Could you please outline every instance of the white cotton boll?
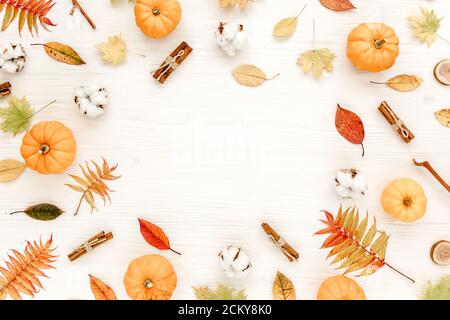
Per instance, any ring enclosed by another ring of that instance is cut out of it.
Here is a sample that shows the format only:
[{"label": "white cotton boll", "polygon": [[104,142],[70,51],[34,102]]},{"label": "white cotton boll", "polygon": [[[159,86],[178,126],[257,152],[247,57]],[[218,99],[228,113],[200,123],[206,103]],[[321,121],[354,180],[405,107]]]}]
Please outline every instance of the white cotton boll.
[{"label": "white cotton boll", "polygon": [[90,99],[91,103],[92,103],[99,106],[105,105],[109,102],[108,101],[106,94],[103,92],[97,91],[90,95]]},{"label": "white cotton boll", "polygon": [[350,173],[340,170],[337,174],[337,180],[341,183],[339,184],[345,187],[350,187],[352,184],[352,178]]},{"label": "white cotton boll", "polygon": [[241,248],[235,247],[233,246],[229,246],[222,249],[218,256],[219,256],[219,263],[226,275],[231,278],[239,278],[247,274],[251,267],[251,264],[247,255]]},{"label": "white cotton boll", "polygon": [[9,73],[15,73],[20,72],[24,68],[26,60],[26,54],[22,44],[9,43],[0,46],[0,68],[5,71]]},{"label": "white cotton boll", "polygon": [[367,189],[365,177],[361,174],[357,174],[353,179],[352,189],[360,192],[364,191]]},{"label": "white cotton boll", "polygon": [[74,99],[75,103],[78,106],[79,112],[88,117],[93,118],[97,117],[103,114],[105,108],[108,104],[108,94],[106,89],[100,85],[87,85],[75,89],[74,91],[75,95]]},{"label": "white cotton boll", "polygon": [[341,185],[337,185],[339,186],[336,186],[336,190],[338,194],[339,194],[341,198],[349,198],[351,193],[349,189],[348,188]]},{"label": "white cotton boll", "polygon": [[90,101],[86,98],[81,98],[83,99],[80,99],[78,104],[80,112],[84,114],[88,114],[87,113],[91,105]]},{"label": "white cotton boll", "polygon": [[247,33],[242,25],[235,23],[221,22],[215,33],[216,42],[221,49],[228,55],[233,56],[239,51],[243,49],[247,41]]},{"label": "white cotton boll", "polygon": [[86,93],[85,92],[82,87],[80,87],[75,89],[74,93],[76,97],[83,98],[87,97]]},{"label": "white cotton boll", "polygon": [[366,180],[363,174],[359,170],[353,169],[342,169],[337,172],[335,180],[336,191],[341,198],[346,198],[355,199],[360,198],[366,194],[367,190],[367,185]]},{"label": "white cotton boll", "polygon": [[82,88],[87,96],[93,95],[92,94],[100,89],[100,86],[98,85],[86,85],[88,86],[83,86]]}]

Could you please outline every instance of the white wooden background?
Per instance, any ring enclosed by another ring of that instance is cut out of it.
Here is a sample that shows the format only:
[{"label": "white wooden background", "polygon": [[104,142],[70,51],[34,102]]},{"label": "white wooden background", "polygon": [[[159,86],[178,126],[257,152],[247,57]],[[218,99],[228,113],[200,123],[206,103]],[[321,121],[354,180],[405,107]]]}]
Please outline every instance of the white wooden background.
[{"label": "white wooden background", "polygon": [[[73,130],[78,143],[76,162],[68,169],[68,173],[80,173],[76,164],[89,159],[100,161],[101,156],[120,165],[117,171],[124,176],[114,183],[113,204],[94,214],[84,204],[79,216],[72,216],[79,195],[63,186],[69,179],[66,174],[47,176],[28,170],[16,181],[0,185],[1,213],[17,210],[39,202],[52,202],[68,212],[53,222],[39,222],[22,215],[0,215],[0,253],[5,259],[9,248],[23,249],[26,240],[46,238],[52,233],[60,258],[44,283],[46,289],[37,294],[37,299],[92,299],[87,274],[91,273],[112,286],[120,299],[128,299],[122,281],[129,261],[142,255],[158,252],[171,260],[178,274],[178,284],[173,299],[194,299],[193,286],[213,285],[218,282],[246,289],[250,299],[271,299],[272,278],[279,269],[293,281],[299,299],[314,299],[320,283],[327,277],[338,273],[324,261],[328,251],[319,249],[324,238],[311,235],[320,228],[320,209],[336,210],[341,202],[334,190],[334,176],[337,169],[354,167],[362,170],[368,179],[369,193],[357,205],[375,215],[381,228],[391,234],[387,260],[418,281],[414,285],[385,267],[372,277],[358,279],[369,299],[419,299],[427,281],[448,273],[450,268],[433,265],[428,250],[434,241],[450,237],[449,195],[426,171],[411,164],[411,159],[428,160],[449,180],[450,130],[437,123],[432,113],[449,105],[450,89],[437,83],[431,74],[435,63],[450,56],[449,45],[439,40],[429,49],[415,39],[405,19],[418,13],[420,4],[434,9],[445,16],[440,34],[450,39],[450,5],[449,1],[354,0],[357,10],[338,14],[324,8],[315,0],[309,0],[294,37],[284,40],[273,39],[272,28],[279,19],[297,14],[306,2],[301,0],[258,0],[245,11],[219,9],[216,0],[182,0],[183,18],[177,29],[164,40],[147,39],[135,25],[132,6],[125,3],[113,8],[107,0],[81,0],[82,4],[99,27],[95,32],[82,20],[80,30],[68,30],[65,21],[71,1],[61,0],[50,15],[60,25],[51,33],[42,32],[39,40],[24,35],[24,42],[60,41],[72,45],[88,63],[84,66],[69,66],[50,59],[39,46],[28,49],[28,61],[24,72],[13,76],[0,72],[0,82],[11,80],[15,95],[25,95],[36,108],[56,98],[57,103],[34,117],[31,122],[54,119],[61,121]],[[381,21],[395,28],[401,41],[400,55],[393,69],[377,74],[358,72],[345,57],[346,36],[353,27],[364,21]],[[389,180],[410,176],[424,187],[429,203],[425,217],[414,224],[401,224],[385,215],[380,205],[380,193]],[[335,72],[319,81],[305,74],[295,65],[299,53],[311,48],[313,17],[316,21],[318,47],[328,47],[336,53]],[[79,114],[73,102],[74,87],[90,83],[103,83],[111,95],[110,107],[103,118],[88,121]],[[216,46],[212,32],[220,20],[233,20],[243,24],[252,33],[247,49],[234,58],[226,57]],[[337,102],[359,114],[366,127],[366,156],[361,159],[361,149],[340,137],[333,124]],[[240,246],[251,256],[253,271],[244,281],[228,280],[217,265],[217,252],[228,243]],[[155,84],[148,73],[184,39],[194,48],[194,52],[163,86]],[[126,64],[116,67],[103,64],[94,45],[120,32],[131,50],[146,53],[147,59],[129,53]],[[242,62],[258,65],[269,74],[281,73],[280,77],[257,88],[242,87],[235,82],[229,72]],[[140,235],[136,217],[148,219],[164,229],[181,256],[149,246]],[[385,98],[417,136],[408,146],[391,129],[376,108]],[[401,93],[382,86],[369,85],[369,80],[382,81],[401,73],[417,74],[426,80],[416,92]],[[261,221],[267,221],[301,253],[299,263],[291,263],[268,241],[260,227]],[[114,232],[113,240],[73,263],[65,256],[89,237],[102,230]],[[22,135],[15,137],[0,133],[1,157],[21,159],[19,151]],[[0,36],[2,42],[19,40],[15,25]]]}]

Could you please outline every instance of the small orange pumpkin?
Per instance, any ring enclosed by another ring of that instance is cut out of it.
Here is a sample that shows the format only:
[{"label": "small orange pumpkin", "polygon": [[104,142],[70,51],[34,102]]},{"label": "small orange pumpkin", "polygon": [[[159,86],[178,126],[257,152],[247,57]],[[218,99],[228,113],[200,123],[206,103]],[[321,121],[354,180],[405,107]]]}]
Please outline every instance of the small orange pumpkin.
[{"label": "small orange pumpkin", "polygon": [[154,254],[150,255],[145,255],[133,260],[129,265],[124,278],[124,283],[128,296],[135,300],[169,300],[177,284],[177,276],[172,265],[169,260],[160,255]]},{"label": "small orange pumpkin", "polygon": [[326,279],[321,285],[318,291],[317,296],[317,300],[367,300],[363,289],[359,286],[357,282],[351,279],[344,276],[334,276]]},{"label": "small orange pumpkin", "polygon": [[42,121],[37,124],[24,136],[20,152],[25,161],[26,165],[31,169],[43,174],[49,174],[62,173],[73,163],[76,152],[76,142],[71,130],[58,121]]},{"label": "small orange pumpkin", "polygon": [[353,64],[356,67],[361,70],[373,72],[379,72],[388,69],[393,66],[399,53],[399,40],[394,30],[383,23],[363,23],[352,30],[348,36],[347,45],[347,56]]},{"label": "small orange pumpkin", "polygon": [[174,30],[178,24],[181,18],[181,6],[177,0],[137,0],[134,8],[135,16],[135,22],[144,34],[152,38],[161,38],[166,36]]},{"label": "small orange pumpkin", "polygon": [[384,211],[396,219],[405,222],[412,222],[418,220],[425,214],[427,204],[427,200],[423,188],[415,181],[409,178],[393,180],[384,190],[381,197],[381,203]]}]

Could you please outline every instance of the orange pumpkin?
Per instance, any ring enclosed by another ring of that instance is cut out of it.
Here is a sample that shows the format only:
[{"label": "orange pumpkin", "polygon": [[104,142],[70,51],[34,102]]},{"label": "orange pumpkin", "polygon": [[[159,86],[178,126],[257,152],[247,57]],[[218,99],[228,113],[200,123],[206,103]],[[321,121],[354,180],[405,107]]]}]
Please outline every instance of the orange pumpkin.
[{"label": "orange pumpkin", "polygon": [[399,40],[394,30],[390,27],[382,23],[363,23],[352,30],[348,36],[347,47],[347,55],[354,66],[361,70],[373,72],[379,72],[388,69],[393,66],[399,53]]},{"label": "orange pumpkin", "polygon": [[161,38],[166,36],[174,30],[178,24],[181,18],[181,8],[179,2],[176,0],[137,0],[134,8],[136,24],[144,34],[152,38]]},{"label": "orange pumpkin", "polygon": [[407,178],[393,180],[384,190],[381,197],[381,203],[384,211],[396,219],[405,222],[412,222],[421,218],[425,213],[427,204],[427,200],[422,187],[414,180]]},{"label": "orange pumpkin", "polygon": [[326,279],[321,285],[318,291],[317,296],[317,300],[367,300],[363,289],[353,280],[344,276],[334,276]]},{"label": "orange pumpkin", "polygon": [[70,129],[69,129],[61,123],[57,121],[44,121],[37,124],[24,136],[20,152],[25,161],[26,165],[31,169],[43,174],[49,174],[62,173],[73,163],[76,152],[76,142]]},{"label": "orange pumpkin", "polygon": [[145,255],[133,260],[129,265],[124,278],[124,283],[128,296],[135,300],[169,300],[177,284],[177,276],[171,263],[161,255],[153,254],[151,255]]}]

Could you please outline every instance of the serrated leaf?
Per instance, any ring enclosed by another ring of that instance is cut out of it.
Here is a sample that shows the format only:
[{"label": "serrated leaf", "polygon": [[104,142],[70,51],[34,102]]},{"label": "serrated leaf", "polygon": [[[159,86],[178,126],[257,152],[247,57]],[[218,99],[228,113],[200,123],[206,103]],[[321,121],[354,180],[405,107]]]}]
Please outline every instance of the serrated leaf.
[{"label": "serrated leaf", "polygon": [[441,278],[436,284],[434,284],[430,281],[429,280],[428,285],[424,293],[423,299],[428,300],[450,300],[450,275],[446,275]]},{"label": "serrated leaf", "polygon": [[24,171],[26,167],[25,164],[17,160],[11,159],[0,160],[0,182],[9,182],[14,180]]},{"label": "serrated leaf", "polygon": [[276,300],[295,300],[296,298],[296,294],[295,289],[290,279],[285,276],[285,275],[278,271],[275,277],[273,284],[273,299]]},{"label": "serrated leaf", "polygon": [[425,8],[421,7],[421,16],[412,16],[408,18],[410,25],[414,30],[414,34],[421,42],[426,43],[429,47],[435,41],[437,37],[437,33],[440,27],[440,23],[443,18],[438,18],[434,11],[435,10],[429,10]]},{"label": "serrated leaf", "polygon": [[232,72],[232,74],[236,81],[242,85],[250,87],[256,87],[260,85],[266,81],[275,78],[277,75],[269,79],[268,79],[263,71],[259,68],[254,65],[244,64],[235,68]]},{"label": "serrated leaf", "polygon": [[105,284],[104,282],[97,278],[89,274],[90,282],[90,286],[96,300],[117,300],[116,296],[112,288]]},{"label": "serrated leaf", "polygon": [[320,3],[325,7],[331,10],[336,11],[344,11],[348,10],[355,9],[354,5],[348,0],[320,0]]},{"label": "serrated leaf", "polygon": [[86,63],[74,49],[68,45],[58,42],[50,42],[43,44],[37,44],[43,46],[46,53],[53,59],[57,61],[71,65],[82,65]]},{"label": "serrated leaf", "polygon": [[102,53],[102,58],[105,62],[110,63],[114,65],[119,65],[125,60],[126,56],[126,43],[119,34],[114,36],[108,36],[108,42],[104,42],[97,45],[96,44],[96,48]]},{"label": "serrated leaf", "polygon": [[0,129],[5,132],[11,132],[14,136],[25,130],[29,127],[30,118],[31,118],[33,114],[33,110],[30,105],[26,98],[19,99],[14,96],[8,99],[8,107],[0,108],[0,117],[5,120],[0,124]]},{"label": "serrated leaf", "polygon": [[213,289],[206,287],[193,287],[197,299],[200,300],[246,300],[247,298],[244,290],[237,291],[236,289],[218,283],[217,289]]},{"label": "serrated leaf", "polygon": [[44,221],[48,221],[53,220],[59,217],[64,211],[52,204],[46,203],[42,203],[35,205],[31,206],[24,210],[24,213],[28,216],[34,219]]},{"label": "serrated leaf", "polygon": [[337,130],[343,138],[353,144],[360,144],[362,147],[362,156],[364,156],[364,148],[363,143],[365,136],[364,124],[359,116],[351,111],[343,108],[337,103],[337,107],[335,119],[335,125]]},{"label": "serrated leaf", "polygon": [[450,128],[450,109],[443,109],[441,110],[434,113],[436,114],[434,114],[437,121],[442,125],[448,128]]},{"label": "serrated leaf", "polygon": [[251,0],[219,0],[219,4],[222,8],[230,6],[233,7],[238,5],[240,8],[241,9],[245,9],[250,2]]},{"label": "serrated leaf", "polygon": [[320,79],[323,75],[324,71],[325,72],[331,73],[334,68],[332,63],[336,56],[327,48],[323,48],[319,49],[315,49],[307,51],[301,54],[297,61],[297,65],[302,68],[305,73],[311,73],[316,79]]}]

